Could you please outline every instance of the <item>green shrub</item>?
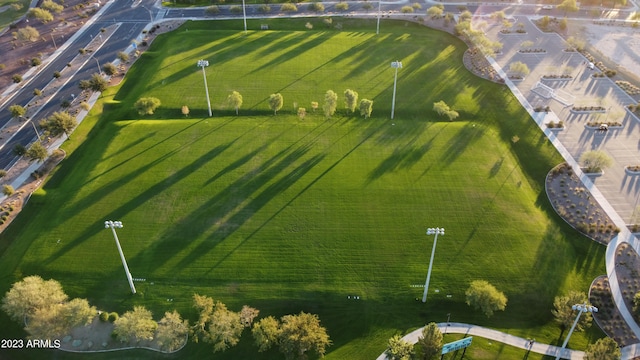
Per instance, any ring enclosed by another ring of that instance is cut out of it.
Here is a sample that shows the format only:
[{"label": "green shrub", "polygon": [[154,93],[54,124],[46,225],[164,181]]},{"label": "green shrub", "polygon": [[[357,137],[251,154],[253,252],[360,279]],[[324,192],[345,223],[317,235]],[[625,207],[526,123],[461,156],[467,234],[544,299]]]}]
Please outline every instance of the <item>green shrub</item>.
[{"label": "green shrub", "polygon": [[218,6],[216,5],[210,5],[212,6],[208,6],[205,10],[205,13],[211,15],[215,15],[220,13],[220,10]]},{"label": "green shrub", "polygon": [[12,80],[14,83],[18,83],[22,82],[23,79],[21,75],[17,74],[12,76]]},{"label": "green shrub", "polygon": [[309,11],[318,12],[324,12],[325,9],[323,4],[320,2],[311,2],[313,3],[309,4],[308,9]]},{"label": "green shrub", "polygon": [[269,13],[271,12],[271,8],[270,6],[266,4],[263,4],[258,7],[258,11],[261,13]]},{"label": "green shrub", "polygon": [[118,313],[114,312],[110,312],[112,313],[109,313],[108,318],[109,322],[114,323],[119,317]]},{"label": "green shrub", "polygon": [[280,10],[283,12],[297,12],[298,10],[296,5],[294,4],[288,3],[284,3],[283,5],[282,3]]},{"label": "green shrub", "polygon": [[3,187],[3,194],[7,196],[10,196],[14,194],[15,192],[14,188],[10,185],[6,184]]},{"label": "green shrub", "polygon": [[6,170],[2,169],[0,169],[0,178],[2,178],[6,176],[7,172]]},{"label": "green shrub", "polygon": [[242,13],[242,7],[240,6],[231,6],[230,8],[230,12],[234,14],[238,14]]},{"label": "green shrub", "polygon": [[107,322],[109,319],[109,313],[107,312],[101,312],[99,318],[102,322]]}]

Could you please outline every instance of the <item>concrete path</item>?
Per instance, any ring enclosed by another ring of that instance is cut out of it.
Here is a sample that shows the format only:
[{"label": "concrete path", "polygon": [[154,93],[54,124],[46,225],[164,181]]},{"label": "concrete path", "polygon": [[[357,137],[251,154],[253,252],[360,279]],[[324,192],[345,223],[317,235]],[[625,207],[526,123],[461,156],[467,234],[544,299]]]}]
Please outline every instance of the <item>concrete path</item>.
[{"label": "concrete path", "polygon": [[[529,339],[526,339],[511,335],[495,330],[470,324],[458,323],[449,323],[449,327],[446,323],[437,323],[438,326],[442,332],[460,334],[464,334],[470,336],[476,336],[492,340],[525,350],[529,350],[532,352],[552,356],[557,356],[560,352],[562,348],[552,345],[544,344],[536,342],[530,348]],[[583,351],[564,349],[561,354],[561,358],[565,359],[578,360],[583,359],[584,355]],[[424,328],[420,328],[404,336],[402,339],[407,342],[412,344],[416,344]],[[387,356],[383,353],[375,360],[386,360]]]}]

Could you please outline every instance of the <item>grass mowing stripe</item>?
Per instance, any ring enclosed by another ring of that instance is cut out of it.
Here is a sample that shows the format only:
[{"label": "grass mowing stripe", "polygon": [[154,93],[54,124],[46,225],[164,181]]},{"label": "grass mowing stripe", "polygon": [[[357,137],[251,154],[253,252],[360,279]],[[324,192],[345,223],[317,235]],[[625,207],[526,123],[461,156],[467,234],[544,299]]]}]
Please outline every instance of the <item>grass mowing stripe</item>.
[{"label": "grass mowing stripe", "polygon": [[[327,358],[372,358],[382,351],[388,337],[454,313],[456,321],[476,323],[554,343],[559,332],[549,314],[553,297],[570,289],[586,289],[592,278],[603,272],[603,248],[576,234],[556,217],[541,192],[546,171],[561,159],[504,87],[474,78],[460,64],[462,49],[459,40],[412,25],[390,22],[379,38],[359,28],[360,22],[353,20],[353,31],[279,31],[251,32],[245,37],[236,31],[204,30],[205,24],[190,24],[158,39],[120,86],[103,93],[102,116],[95,112],[66,145],[70,155],[25,210],[20,220],[0,236],[5,251],[0,262],[4,290],[16,277],[36,273],[60,280],[70,295],[85,297],[102,309],[122,312],[139,303],[159,314],[174,308],[193,319],[190,297],[193,291],[211,295],[235,309],[247,304],[260,308],[261,314],[278,316],[303,310],[317,312],[335,342]],[[332,87],[339,95],[347,87],[375,100],[373,119],[365,120],[341,110],[329,120],[310,109],[311,100],[322,102],[324,92]],[[507,310],[488,319],[464,305],[464,291],[471,280],[480,278],[492,282],[510,298]],[[139,284],[139,296],[131,297],[110,234],[102,228],[105,219],[124,221],[119,235],[133,275],[148,280]],[[448,233],[439,240],[428,305],[414,300],[423,290],[410,285],[423,284],[433,238],[423,234],[428,226],[446,227]],[[393,75],[386,58],[392,48],[403,63],[395,121],[387,120]],[[206,111],[202,98],[202,73],[194,64],[198,58],[208,58],[212,65],[206,70],[216,104],[215,118],[202,118]],[[153,119],[139,119],[131,105],[141,96],[158,96],[164,104]],[[277,351],[257,355],[247,334],[238,347],[215,358],[273,358]],[[443,99],[462,113],[459,122],[438,122],[431,110],[433,102]],[[245,101],[238,117],[223,106],[230,89],[240,89]],[[283,91],[286,106],[275,117],[264,102],[271,92]],[[205,345],[189,345],[184,353],[193,357],[211,353]],[[307,107],[308,116],[301,121],[292,110],[294,101]],[[593,331],[586,335],[576,334],[574,344],[581,346],[600,333]],[[180,117],[181,105],[192,107],[191,118]],[[348,302],[347,295],[361,296],[361,302]]]}]

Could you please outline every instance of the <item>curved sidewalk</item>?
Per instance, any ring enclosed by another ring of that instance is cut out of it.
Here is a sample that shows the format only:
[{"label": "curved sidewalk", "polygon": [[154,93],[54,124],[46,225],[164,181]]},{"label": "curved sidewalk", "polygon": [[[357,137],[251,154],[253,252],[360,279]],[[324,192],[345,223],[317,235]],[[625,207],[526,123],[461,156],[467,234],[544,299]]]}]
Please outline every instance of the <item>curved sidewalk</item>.
[{"label": "curved sidewalk", "polygon": [[[470,324],[458,323],[449,323],[448,328],[446,323],[437,323],[438,327],[443,332],[476,336],[492,340],[525,350],[529,350],[529,339],[522,338],[491,329]],[[530,350],[532,352],[552,356],[557,356],[560,352],[561,348],[556,346],[534,342]],[[584,358],[585,353],[582,351],[563,349],[561,355],[563,359],[579,360]],[[412,344],[417,343],[423,328],[420,328],[404,336],[402,339]],[[384,352],[375,360],[386,360],[387,356]]]}]

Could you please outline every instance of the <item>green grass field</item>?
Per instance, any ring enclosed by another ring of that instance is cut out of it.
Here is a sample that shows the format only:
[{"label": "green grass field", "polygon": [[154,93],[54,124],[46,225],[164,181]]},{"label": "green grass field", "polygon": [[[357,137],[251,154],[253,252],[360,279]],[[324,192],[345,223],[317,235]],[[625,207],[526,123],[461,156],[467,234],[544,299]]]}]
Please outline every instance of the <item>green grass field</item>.
[{"label": "green grass field", "polygon": [[[10,25],[14,21],[27,12],[29,5],[29,0],[0,0],[0,9],[4,9],[0,13],[0,30],[1,30]],[[20,10],[17,11],[10,7],[14,3],[20,4],[22,6]]]},{"label": "green grass field", "polygon": [[[560,333],[551,316],[553,298],[572,289],[586,291],[593,277],[604,273],[604,248],[577,234],[555,215],[543,192],[545,172],[562,160],[506,88],[474,77],[460,63],[465,45],[451,36],[406,22],[383,22],[381,35],[376,36],[374,21],[342,20],[344,31],[324,28],[320,19],[296,21],[290,19],[250,22],[250,29],[269,22],[272,31],[251,31],[245,36],[234,22],[187,23],[175,32],[158,38],[118,87],[110,88],[64,147],[69,155],[49,181],[33,196],[24,212],[0,237],[0,290],[3,294],[15,280],[32,273],[59,280],[71,297],[85,297],[100,309],[122,312],[142,304],[158,315],[175,308],[192,320],[191,295],[195,292],[212,296],[238,311],[244,303],[260,309],[262,316],[296,313],[302,310],[319,314],[334,343],[326,359],[372,359],[385,349],[386,340],[395,333],[404,333],[452,313],[452,321],[481,324],[547,343],[558,343]],[[508,295],[508,308],[489,319],[464,305],[464,291],[474,279],[486,279]],[[104,220],[121,220],[125,227],[118,231],[133,277],[147,279],[137,283],[139,295],[131,296],[110,231],[104,229]],[[349,87],[375,102],[372,118],[367,120],[342,110],[342,92]],[[424,234],[427,227],[444,227],[447,234],[439,238],[427,305],[415,300],[423,291],[410,285],[424,284],[433,238]],[[259,355],[247,331],[239,345],[215,359],[280,359],[277,349]],[[331,120],[311,111],[310,101],[322,102],[328,88],[340,94],[339,111]],[[157,96],[163,104],[154,116],[140,118],[132,105],[141,96]],[[519,358],[525,353],[481,342],[468,358],[495,359],[505,350]],[[207,59],[211,65],[206,70],[215,117],[207,118],[201,69],[196,66],[197,59]],[[432,110],[433,101],[444,100],[461,114],[455,122],[441,121]],[[399,74],[395,121],[389,119],[394,74],[390,61],[403,61]],[[602,333],[595,329],[572,337],[571,347],[582,349]],[[226,107],[226,96],[235,89],[245,97],[239,116]],[[275,91],[283,94],[286,105],[275,117],[265,101]],[[180,356],[209,356],[209,346],[190,344]],[[0,329],[3,338],[22,336],[16,323]],[[302,121],[295,115],[294,101],[310,113]],[[188,119],[179,113],[183,104],[192,108]],[[156,356],[131,351],[122,357]],[[360,296],[361,301],[347,300],[348,295]],[[315,30],[304,30],[309,20]]]}]

